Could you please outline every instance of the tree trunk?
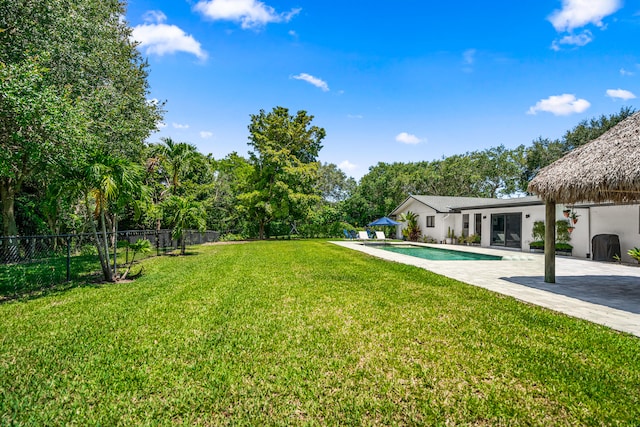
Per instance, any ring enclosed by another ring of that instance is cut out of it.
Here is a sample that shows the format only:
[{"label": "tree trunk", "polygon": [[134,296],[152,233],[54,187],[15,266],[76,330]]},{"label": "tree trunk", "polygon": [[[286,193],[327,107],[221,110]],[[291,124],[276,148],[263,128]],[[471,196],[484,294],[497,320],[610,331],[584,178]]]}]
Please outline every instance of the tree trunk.
[{"label": "tree trunk", "polygon": [[260,220],[259,233],[259,239],[262,240],[264,239],[264,234],[265,224],[263,220]]},{"label": "tree trunk", "polygon": [[117,216],[115,213],[113,216],[112,226],[113,234],[113,275],[116,279],[118,278],[117,261],[117,245],[118,241],[117,230],[118,226],[117,225]]},{"label": "tree trunk", "polygon": [[104,252],[104,246],[98,234],[92,213],[89,204],[88,196],[89,195],[85,194],[85,203],[87,214],[87,219],[90,226],[91,231],[94,237],[96,247],[98,251],[98,254],[101,265],[101,267],[105,280],[109,281],[113,281],[110,268],[108,261],[104,262],[106,258]]},{"label": "tree trunk", "polygon": [[0,180],[0,198],[2,201],[2,215],[3,235],[2,246],[0,249],[0,258],[9,263],[19,261],[19,247],[18,240],[14,238],[9,239],[8,236],[17,236],[18,233],[14,210],[16,189],[10,178],[4,178]]},{"label": "tree trunk", "polygon": [[15,236],[18,234],[15,216],[15,196],[17,189],[13,183],[11,178],[4,178],[0,180],[0,198],[2,202],[3,237],[11,236]]},{"label": "tree trunk", "polygon": [[109,240],[108,235],[106,229],[106,222],[105,213],[104,209],[100,209],[99,219],[100,221],[102,238],[103,250],[104,262],[102,262],[103,267],[103,271],[105,278],[105,280],[110,282],[114,281],[113,275],[110,264],[109,244]]}]

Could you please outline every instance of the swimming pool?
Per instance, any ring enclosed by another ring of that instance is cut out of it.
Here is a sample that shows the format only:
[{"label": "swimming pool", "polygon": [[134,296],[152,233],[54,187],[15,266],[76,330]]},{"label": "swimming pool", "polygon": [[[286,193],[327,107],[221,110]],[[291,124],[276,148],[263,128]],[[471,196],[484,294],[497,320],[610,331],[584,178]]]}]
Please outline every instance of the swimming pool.
[{"label": "swimming pool", "polygon": [[404,245],[400,246],[388,245],[378,246],[379,249],[430,260],[502,260],[501,256],[490,255],[486,254],[476,253],[422,246],[416,246]]}]

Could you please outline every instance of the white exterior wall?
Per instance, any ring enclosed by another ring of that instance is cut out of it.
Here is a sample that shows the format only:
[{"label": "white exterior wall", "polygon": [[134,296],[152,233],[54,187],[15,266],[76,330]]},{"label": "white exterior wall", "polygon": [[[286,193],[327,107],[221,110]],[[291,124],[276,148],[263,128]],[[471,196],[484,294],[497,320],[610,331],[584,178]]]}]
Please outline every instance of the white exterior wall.
[{"label": "white exterior wall", "polygon": [[[584,224],[586,229],[590,228],[592,237],[599,234],[618,234],[620,241],[622,261],[636,263],[626,252],[634,247],[640,247],[640,205],[635,205],[613,206],[604,206],[590,207],[590,223]],[[576,232],[582,224],[583,217],[580,217],[576,226]]]},{"label": "white exterior wall", "polygon": [[[448,214],[438,213],[433,209],[415,200],[410,200],[404,208],[398,214],[396,220],[400,215],[409,211],[418,214],[418,222],[422,236],[429,236],[440,242],[445,240],[449,226],[459,235],[462,229],[462,219],[460,214],[456,213],[452,213]],[[426,216],[435,216],[434,227],[426,227]],[[402,230],[407,226],[403,223],[396,228],[397,234],[395,238],[402,239]]]},{"label": "white exterior wall", "polygon": [[[462,213],[470,215],[470,234],[479,234],[475,229],[475,214],[478,213],[482,215],[481,246],[486,247],[491,246],[491,215],[495,214],[518,213],[522,213],[521,234],[521,250],[525,251],[529,251],[529,243],[533,240],[532,231],[534,222],[539,220],[544,221],[545,217],[545,209],[544,205],[537,205],[533,206],[491,208],[468,210],[463,210]],[[562,211],[560,208],[560,216],[562,216]],[[525,217],[529,214],[529,218]]]},{"label": "white exterior wall", "polygon": [[[626,205],[624,206],[602,206],[571,209],[579,216],[572,232],[570,243],[573,247],[572,256],[580,258],[586,258],[592,256],[591,241],[592,237],[598,234],[617,234],[620,238],[622,261],[627,262],[636,262],[626,252],[633,247],[640,247],[640,205]],[[529,245],[533,240],[532,232],[534,221],[545,221],[545,205],[540,205],[528,206],[463,210],[462,214],[470,214],[470,234],[477,234],[475,228],[474,214],[478,213],[482,214],[481,246],[486,247],[490,246],[491,230],[491,215],[496,214],[521,212],[522,218],[521,251],[529,251]],[[563,211],[566,207],[562,205],[556,205],[556,220],[570,220],[563,215]]]},{"label": "white exterior wall", "polygon": [[[485,208],[464,210],[460,213],[438,213],[433,209],[417,201],[409,201],[401,213],[409,211],[417,213],[419,225],[423,236],[429,236],[442,243],[445,239],[450,226],[458,237],[462,232],[462,226],[463,214],[469,214],[469,234],[479,234],[475,227],[475,214],[481,214],[482,218],[481,237],[481,246],[488,248],[491,244],[491,214],[521,213],[522,217],[521,230],[521,245],[520,250],[529,252],[529,245],[533,240],[532,232],[534,221],[545,221],[545,205],[540,205]],[[628,250],[640,246],[640,204],[616,206],[612,205],[572,208],[579,216],[572,232],[570,243],[573,247],[572,256],[580,258],[587,258],[592,256],[591,240],[593,236],[600,234],[617,234],[620,239],[622,261],[636,263],[627,253]],[[563,210],[568,207],[558,204],[556,208],[556,220],[570,220],[564,217]],[[435,227],[426,227],[426,216],[435,216]],[[397,238],[402,238],[403,223],[397,229]]]},{"label": "white exterior wall", "polygon": [[[590,219],[590,208],[573,208],[572,210],[579,216],[576,223],[571,225],[575,227],[575,228],[571,235],[571,239],[569,243],[573,246],[572,256],[582,258],[586,258],[591,256],[591,250],[589,225]],[[563,208],[559,207],[557,213],[557,219],[567,220],[562,213]]]}]

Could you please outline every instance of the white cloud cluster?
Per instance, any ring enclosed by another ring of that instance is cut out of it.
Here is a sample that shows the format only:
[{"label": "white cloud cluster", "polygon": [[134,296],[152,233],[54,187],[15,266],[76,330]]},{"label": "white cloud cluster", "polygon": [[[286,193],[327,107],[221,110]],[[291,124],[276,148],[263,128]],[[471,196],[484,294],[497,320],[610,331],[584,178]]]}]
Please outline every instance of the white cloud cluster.
[{"label": "white cloud cluster", "polygon": [[260,27],[270,23],[289,22],[293,17],[299,13],[301,9],[292,9],[291,11],[283,13],[277,13],[274,8],[263,3],[257,0],[200,0],[194,7],[194,9],[209,18],[215,20],[224,20],[240,22],[243,29],[247,29]]},{"label": "white cloud cluster", "polygon": [[614,13],[622,7],[622,0],[562,0],[562,9],[554,11],[548,18],[554,27],[559,32],[569,32],[577,28],[580,28],[590,24],[596,25],[598,27],[603,27],[602,19]]},{"label": "white cloud cluster", "polygon": [[620,69],[620,74],[624,76],[632,76],[636,74],[632,71],[627,70],[623,68]]},{"label": "white cloud cluster", "polygon": [[319,88],[323,91],[327,92],[329,89],[328,84],[324,81],[323,80],[306,73],[303,73],[290,77],[294,79],[305,81]]},{"label": "white cloud cluster", "polygon": [[395,139],[398,142],[406,144],[410,144],[414,145],[419,143],[423,141],[422,140],[416,136],[412,134],[410,134],[406,132],[402,132],[396,136]]},{"label": "white cloud cluster", "polygon": [[619,10],[622,6],[622,0],[562,0],[562,9],[555,11],[547,18],[559,33],[565,32],[569,34],[553,42],[551,47],[555,50],[559,50],[561,45],[584,46],[593,40],[593,36],[591,32],[587,30],[575,35],[573,31],[591,24],[604,29],[603,19]]},{"label": "white cloud cluster", "polygon": [[558,116],[584,112],[592,105],[585,99],[577,99],[575,95],[571,94],[563,94],[556,96],[551,96],[548,98],[540,100],[528,110],[527,114],[535,115],[539,111],[551,113]]},{"label": "white cloud cluster", "polygon": [[189,127],[189,125],[187,124],[183,124],[175,123],[176,122],[172,123],[173,128],[178,129],[188,129]]},{"label": "white cloud cluster", "polygon": [[606,91],[606,95],[612,98],[617,99],[627,100],[634,99],[636,98],[635,94],[627,90],[621,89],[610,89]]},{"label": "white cloud cluster", "polygon": [[185,52],[193,54],[201,60],[205,60],[208,55],[202,48],[199,42],[175,25],[169,25],[164,23],[167,18],[163,12],[159,11],[150,11],[145,14],[145,19],[146,23],[134,27],[132,33],[132,38],[139,43],[139,47],[144,50],[147,54],[155,54],[161,56],[167,54],[172,54],[178,52]]},{"label": "white cloud cluster", "polygon": [[213,137],[213,133],[209,131],[201,131],[199,134],[202,139],[207,139]]},{"label": "white cloud cluster", "polygon": [[593,40],[593,34],[588,30],[584,30],[581,34],[575,35],[567,35],[563,37],[559,40],[554,40],[551,47],[555,51],[561,50],[561,45],[584,46],[589,43]]},{"label": "white cloud cluster", "polygon": [[357,169],[358,167],[357,165],[352,163],[347,160],[345,160],[338,165],[339,168],[346,172],[351,172]]}]

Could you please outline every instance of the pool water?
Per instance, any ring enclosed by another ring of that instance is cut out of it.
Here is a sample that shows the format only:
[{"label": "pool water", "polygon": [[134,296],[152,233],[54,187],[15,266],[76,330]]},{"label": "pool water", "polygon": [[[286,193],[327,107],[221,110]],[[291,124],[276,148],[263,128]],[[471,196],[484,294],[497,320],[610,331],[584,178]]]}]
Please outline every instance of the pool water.
[{"label": "pool water", "polygon": [[378,247],[381,249],[393,252],[430,260],[502,260],[501,256],[490,255],[477,253],[429,247],[415,246],[400,246],[386,245]]}]

